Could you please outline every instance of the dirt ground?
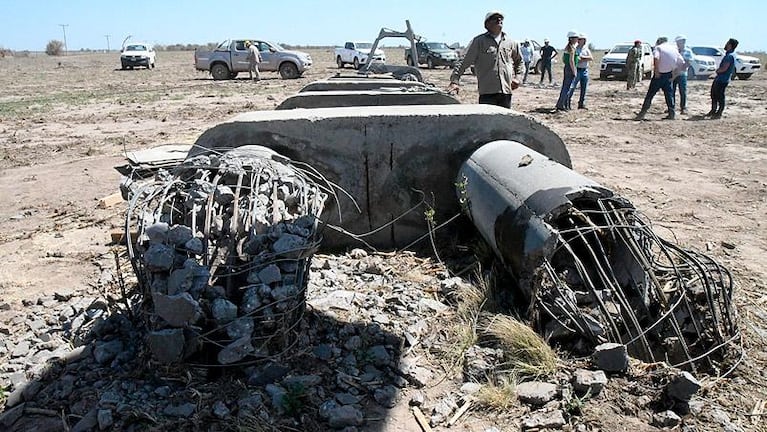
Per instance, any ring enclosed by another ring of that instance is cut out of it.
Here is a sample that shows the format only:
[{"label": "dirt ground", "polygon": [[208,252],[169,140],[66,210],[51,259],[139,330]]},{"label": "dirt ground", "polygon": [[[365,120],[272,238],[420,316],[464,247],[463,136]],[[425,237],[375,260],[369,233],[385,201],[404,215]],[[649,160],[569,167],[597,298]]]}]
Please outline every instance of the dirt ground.
[{"label": "dirt ground", "polygon": [[[156,70],[120,71],[118,54],[77,54],[55,58],[44,56],[0,59],[0,228],[0,300],[20,308],[22,299],[33,299],[56,288],[88,286],[98,272],[95,263],[110,255],[109,233],[121,227],[123,206],[97,209],[98,200],[117,191],[120,176],[112,167],[124,163],[123,152],[163,144],[193,142],[203,131],[236,114],[254,110],[270,110],[309,82],[337,73],[330,49],[309,50],[316,64],[300,80],[282,81],[275,73],[265,73],[262,81],[256,84],[244,78],[219,83],[193,67],[193,52],[158,52]],[[767,397],[767,222],[767,74],[757,74],[749,80],[732,82],[727,91],[728,105],[722,120],[707,120],[701,116],[709,110],[709,81],[689,81],[688,115],[678,115],[676,121],[662,121],[665,105],[661,94],[657,95],[646,121],[632,121],[641,104],[648,81],[641,83],[636,91],[625,91],[625,81],[598,81],[598,67],[593,67],[586,110],[552,113],[560,88],[527,85],[514,92],[513,109],[536,118],[561,136],[571,153],[574,169],[623,195],[650,218],[659,235],[708,254],[733,271],[737,285],[735,301],[739,308],[747,355],[733,378],[712,384],[702,395],[722,407],[733,421],[747,430],[767,430],[762,417],[750,415],[754,406]],[[476,79],[466,74],[459,97],[464,104],[476,102]],[[450,70],[422,70],[427,81],[446,89]],[[603,418],[603,430],[633,430],[630,425]],[[389,58],[399,59],[402,55],[391,48]],[[699,430],[721,430],[714,424]],[[561,70],[554,79],[561,82]],[[540,78],[531,74],[533,84]]]}]

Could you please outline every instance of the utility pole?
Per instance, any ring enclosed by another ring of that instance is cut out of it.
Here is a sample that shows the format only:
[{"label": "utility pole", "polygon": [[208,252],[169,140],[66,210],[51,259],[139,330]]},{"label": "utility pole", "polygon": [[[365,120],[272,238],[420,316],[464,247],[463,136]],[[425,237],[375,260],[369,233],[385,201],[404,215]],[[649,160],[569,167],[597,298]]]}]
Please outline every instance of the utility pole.
[{"label": "utility pole", "polygon": [[64,45],[65,55],[66,55],[68,50],[67,46],[66,35],[66,26],[67,28],[68,24],[58,24],[62,27],[64,38]]},{"label": "utility pole", "polygon": [[105,36],[107,43],[107,52],[110,52],[110,45],[109,41],[110,35],[105,35]]}]

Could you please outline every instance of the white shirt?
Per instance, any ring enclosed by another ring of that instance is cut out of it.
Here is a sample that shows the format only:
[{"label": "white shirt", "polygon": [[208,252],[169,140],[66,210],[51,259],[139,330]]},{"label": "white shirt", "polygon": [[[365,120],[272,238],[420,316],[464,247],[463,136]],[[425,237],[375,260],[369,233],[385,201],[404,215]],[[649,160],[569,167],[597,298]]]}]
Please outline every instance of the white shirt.
[{"label": "white shirt", "polygon": [[[588,57],[592,57],[592,55],[589,49],[584,45],[579,51],[579,56]],[[589,64],[591,60],[590,60],[579,59],[579,61],[575,68],[588,68]]]},{"label": "white shirt", "polygon": [[680,64],[684,64],[684,59],[675,45],[667,42],[660,45],[656,46],[653,52],[654,57],[657,67],[658,73],[668,73],[674,71]]}]

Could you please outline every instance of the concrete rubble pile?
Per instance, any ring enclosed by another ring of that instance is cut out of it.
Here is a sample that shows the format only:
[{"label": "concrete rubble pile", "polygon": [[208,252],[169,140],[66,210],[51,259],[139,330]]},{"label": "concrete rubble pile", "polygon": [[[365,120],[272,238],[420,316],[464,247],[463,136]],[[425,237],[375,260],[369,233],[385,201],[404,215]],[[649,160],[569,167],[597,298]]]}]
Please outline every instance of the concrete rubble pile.
[{"label": "concrete rubble pile", "polygon": [[137,236],[128,242],[128,252],[140,285],[145,321],[149,328],[148,345],[154,357],[164,363],[178,362],[201,352],[216,359],[198,356],[197,362],[232,365],[256,362],[286,351],[297,339],[294,333],[304,313],[309,263],[320,241],[317,218],[322,212],[327,195],[309,174],[292,166],[289,161],[273,151],[257,146],[245,146],[224,153],[192,157],[170,171],[160,169],[150,183],[127,179],[123,184],[130,201],[126,221],[126,232]]}]

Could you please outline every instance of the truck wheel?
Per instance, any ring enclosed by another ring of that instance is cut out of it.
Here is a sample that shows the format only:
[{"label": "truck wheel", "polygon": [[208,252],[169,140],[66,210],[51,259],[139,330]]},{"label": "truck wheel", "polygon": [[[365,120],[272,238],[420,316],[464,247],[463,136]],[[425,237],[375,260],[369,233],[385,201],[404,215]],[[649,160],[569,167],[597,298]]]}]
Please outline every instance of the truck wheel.
[{"label": "truck wheel", "polygon": [[211,74],[214,80],[222,80],[229,79],[230,75],[230,72],[227,66],[221,63],[215,63],[211,68]]},{"label": "truck wheel", "polygon": [[430,57],[428,57],[427,60],[427,67],[430,69],[434,69],[435,67],[433,59]]},{"label": "truck wheel", "polygon": [[341,58],[340,54],[336,59],[336,63],[339,69],[343,69],[344,67],[344,63]]},{"label": "truck wheel", "polygon": [[359,70],[360,68],[360,63],[357,57],[356,56],[353,60],[353,65],[354,69]]},{"label": "truck wheel", "polygon": [[752,75],[752,73],[739,73],[735,75],[738,77],[736,78],[743,80],[748,80]]},{"label": "truck wheel", "polygon": [[406,60],[406,64],[410,66],[416,66],[413,62],[413,60],[411,56],[408,56]]},{"label": "truck wheel", "polygon": [[542,72],[542,67],[541,60],[538,60],[535,65],[533,69],[534,73],[539,74],[543,73]]},{"label": "truck wheel", "polygon": [[298,78],[300,74],[299,74],[297,66],[294,63],[286,62],[280,65],[279,70],[280,76],[284,79],[294,79]]}]

